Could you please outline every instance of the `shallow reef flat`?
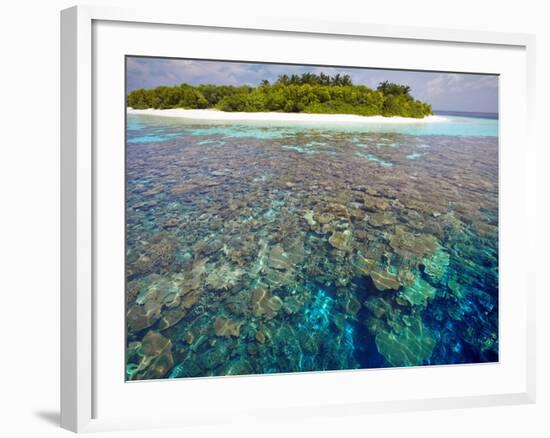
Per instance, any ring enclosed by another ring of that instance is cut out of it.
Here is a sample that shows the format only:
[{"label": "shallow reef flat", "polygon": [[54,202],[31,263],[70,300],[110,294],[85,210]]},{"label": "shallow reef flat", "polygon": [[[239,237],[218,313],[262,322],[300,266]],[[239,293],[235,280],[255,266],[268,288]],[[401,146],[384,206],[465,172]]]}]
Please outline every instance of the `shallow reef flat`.
[{"label": "shallow reef flat", "polygon": [[485,137],[342,131],[282,127],[270,128],[230,125],[180,125],[132,116],[127,125],[127,184],[126,188],[127,268],[127,378],[131,380],[489,362],[498,361],[498,137]]}]

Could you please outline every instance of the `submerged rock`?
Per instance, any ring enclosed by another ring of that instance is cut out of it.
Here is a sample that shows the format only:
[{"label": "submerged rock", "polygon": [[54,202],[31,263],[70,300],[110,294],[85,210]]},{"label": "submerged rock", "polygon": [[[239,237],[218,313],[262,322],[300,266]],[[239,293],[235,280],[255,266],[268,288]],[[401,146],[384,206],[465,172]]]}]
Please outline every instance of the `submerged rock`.
[{"label": "submerged rock", "polygon": [[350,230],[346,230],[342,232],[337,231],[333,232],[333,233],[329,239],[329,243],[335,248],[341,251],[347,251],[350,249],[351,239],[352,238]]},{"label": "submerged rock", "polygon": [[174,364],[172,353],[172,343],[169,339],[158,333],[153,331],[149,331],[141,343],[138,353],[141,357],[141,361],[130,376],[131,379],[155,379],[164,377],[173,366]]},{"label": "submerged rock", "polygon": [[388,272],[380,268],[375,268],[370,272],[370,276],[376,288],[381,291],[388,290],[398,290],[400,286],[397,275]]},{"label": "submerged rock", "polygon": [[259,329],[256,333],[255,338],[259,343],[264,344],[266,340],[265,332],[263,330]]},{"label": "submerged rock", "polygon": [[130,330],[136,332],[140,331],[144,329],[152,326],[160,317],[160,305],[155,308],[151,308],[147,309],[145,306],[137,304],[133,304],[129,309],[127,313],[127,323]]},{"label": "submerged rock", "polygon": [[442,248],[438,248],[434,255],[430,258],[424,260],[423,262],[425,267],[424,271],[434,282],[438,283],[442,280],[448,269],[450,261],[450,257],[449,253]]},{"label": "submerged rock", "polygon": [[206,277],[205,284],[210,288],[214,290],[220,290],[218,291],[228,290],[236,286],[240,281],[244,273],[244,271],[239,268],[235,268],[229,265],[223,265],[220,267],[216,268]]},{"label": "submerged rock", "polygon": [[269,256],[269,265],[271,268],[284,271],[292,268],[292,265],[288,257],[288,255],[284,250],[283,246],[277,243],[272,249]]},{"label": "submerged rock", "polygon": [[385,226],[395,224],[395,219],[389,211],[383,211],[381,212],[377,212],[373,214],[369,214],[368,218],[368,222],[374,227],[380,228]]},{"label": "submerged rock", "polygon": [[364,195],[364,200],[365,210],[375,212],[381,211],[385,211],[389,208],[389,204],[387,200],[381,197],[368,195]]},{"label": "submerged rock", "polygon": [[320,225],[326,225],[334,221],[335,217],[333,214],[325,212],[324,212],[316,215],[316,218]]},{"label": "submerged rock", "polygon": [[149,241],[143,241],[135,248],[140,252],[135,256],[129,255],[128,260],[127,268],[129,276],[138,275],[143,275],[155,272],[160,272],[173,264],[175,260],[176,252],[178,248],[178,242],[171,234],[165,233],[159,233],[152,236]]},{"label": "submerged rock", "polygon": [[376,263],[377,262],[373,259],[369,259],[364,257],[358,254],[354,260],[354,267],[357,269],[358,273],[364,276],[369,276]]},{"label": "submerged rock", "polygon": [[178,323],[187,313],[184,305],[181,305],[177,308],[171,309],[164,311],[157,325],[158,329],[162,331],[167,329]]},{"label": "submerged rock", "polygon": [[349,292],[345,294],[344,303],[344,308],[346,313],[351,316],[356,316],[359,311],[360,311],[361,307],[361,303],[352,292]]},{"label": "submerged rock", "polygon": [[387,317],[393,310],[391,305],[388,300],[384,299],[385,298],[373,296],[364,302],[364,306],[372,313],[377,320],[382,320],[383,317]]},{"label": "submerged rock", "polygon": [[434,253],[437,245],[437,241],[433,236],[424,234],[419,235],[415,235],[404,230],[404,227],[398,226],[395,231],[390,240],[390,245],[394,250],[398,254],[405,258],[413,256],[420,257],[425,257]]},{"label": "submerged rock", "polygon": [[282,300],[277,296],[273,296],[268,293],[265,289],[261,288],[257,288],[252,291],[251,302],[252,312],[255,317],[263,317],[269,320],[275,317],[283,305]]},{"label": "submerged rock", "polygon": [[400,299],[400,303],[409,305],[414,306],[418,306],[425,307],[428,301],[434,298],[437,290],[433,287],[426,281],[419,277],[418,277],[413,285],[409,287],[403,289],[399,292],[398,297]]},{"label": "submerged rock", "polygon": [[231,336],[235,337],[239,337],[240,333],[240,329],[242,322],[232,320],[220,317],[215,320],[214,325],[214,329],[217,336],[223,337],[227,337]]},{"label": "submerged rock", "polygon": [[284,243],[285,252],[284,255],[292,267],[296,267],[304,260],[305,256],[304,243],[303,238],[300,236],[295,238]]},{"label": "submerged rock", "polygon": [[324,212],[341,219],[348,219],[349,217],[349,212],[348,208],[344,205],[340,203],[331,203],[326,206],[326,211]]},{"label": "submerged rock", "polygon": [[302,217],[305,219],[311,230],[315,230],[317,225],[317,222],[314,220],[313,215],[313,211],[311,210],[309,210],[305,212]]},{"label": "submerged rock", "polygon": [[415,366],[422,365],[431,357],[436,342],[427,328],[422,323],[420,317],[416,317],[402,322],[396,330],[380,330],[376,335],[375,339],[378,350],[384,357],[391,366],[401,367],[402,366]]}]

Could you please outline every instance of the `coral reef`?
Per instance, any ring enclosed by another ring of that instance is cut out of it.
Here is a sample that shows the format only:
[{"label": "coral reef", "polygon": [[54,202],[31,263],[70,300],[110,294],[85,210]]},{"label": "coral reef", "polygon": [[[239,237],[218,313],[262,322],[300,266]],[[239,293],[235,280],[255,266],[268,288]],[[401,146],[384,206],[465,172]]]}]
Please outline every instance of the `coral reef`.
[{"label": "coral reef", "polygon": [[220,317],[215,320],[214,325],[215,334],[222,337],[226,337],[230,336],[239,337],[240,333],[240,328],[242,324],[241,322],[231,320]]},{"label": "coral reef", "polygon": [[348,230],[341,232],[337,231],[333,232],[328,241],[335,248],[341,251],[347,251],[350,249],[351,239],[351,232]]},{"label": "coral reef", "polygon": [[376,344],[380,352],[386,359],[391,366],[412,366],[425,364],[427,360],[431,357],[433,349],[435,345],[435,340],[430,332],[422,323],[420,318],[413,318],[407,319],[403,318],[402,324],[399,325],[391,330],[380,329],[376,335]]},{"label": "coral reef", "polygon": [[434,298],[436,293],[436,289],[420,277],[419,276],[411,286],[405,288],[399,292],[397,301],[401,304],[404,304],[412,306],[418,306],[425,307],[428,301]]},{"label": "coral reef", "polygon": [[259,317],[263,316],[267,319],[271,319],[277,316],[278,311],[282,308],[283,304],[282,300],[277,296],[271,296],[265,289],[259,288],[255,288],[252,293],[251,302],[252,312],[254,316]]},{"label": "coral reef", "polygon": [[127,378],[132,380],[461,363],[498,361],[498,144],[496,138],[333,131],[287,127],[263,129],[258,127],[182,124],[143,118],[131,133],[127,149],[126,268]]},{"label": "coral reef", "polygon": [[[153,331],[149,331],[145,336],[141,342],[134,346],[129,352],[129,364],[127,368],[131,371],[130,378],[135,380],[146,379],[156,379],[164,377],[174,365],[172,354],[172,342],[162,335]],[[138,364],[132,361],[138,359]]]},{"label": "coral reef", "polygon": [[397,275],[391,273],[379,268],[376,268],[370,271],[370,276],[376,288],[381,291],[388,290],[395,290],[399,289],[400,285]]}]

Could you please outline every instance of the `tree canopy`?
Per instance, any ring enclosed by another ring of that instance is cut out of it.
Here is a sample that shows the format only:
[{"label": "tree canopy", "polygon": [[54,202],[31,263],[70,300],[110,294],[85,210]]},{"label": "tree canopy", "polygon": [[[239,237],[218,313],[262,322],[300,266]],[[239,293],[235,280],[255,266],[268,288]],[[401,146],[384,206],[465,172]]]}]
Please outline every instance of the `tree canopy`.
[{"label": "tree canopy", "polygon": [[161,86],[151,89],[136,89],[127,95],[127,105],[135,109],[154,108],[158,109],[179,108],[194,109],[215,108],[223,111],[262,112],[266,111],[316,113],[396,116],[420,118],[432,114],[432,109],[429,104],[415,100],[410,93],[411,87],[385,81],[380,83],[375,91],[363,85],[354,85],[349,75],[339,75],[331,76],[324,74],[305,73],[301,75],[280,75],[274,83],[264,80],[256,87],[246,85],[240,86],[215,85],[209,84],[194,86],[185,83],[177,86]]}]

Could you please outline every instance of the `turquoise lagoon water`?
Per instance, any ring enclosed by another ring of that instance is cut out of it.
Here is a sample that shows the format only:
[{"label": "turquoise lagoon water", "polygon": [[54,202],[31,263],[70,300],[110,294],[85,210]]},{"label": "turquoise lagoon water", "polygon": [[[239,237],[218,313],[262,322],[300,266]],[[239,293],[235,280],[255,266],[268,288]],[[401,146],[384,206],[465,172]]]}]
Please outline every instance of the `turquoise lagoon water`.
[{"label": "turquoise lagoon water", "polygon": [[236,123],[210,123],[128,114],[126,210],[127,246],[127,379],[170,378],[471,363],[498,361],[498,119],[488,114],[451,114],[438,123],[342,125]]},{"label": "turquoise lagoon water", "polygon": [[[127,132],[129,142],[149,142],[160,141],[170,138],[173,130],[182,135],[203,135],[218,134],[233,137],[248,137],[273,138],[292,134],[298,130],[314,130],[359,133],[390,133],[420,136],[430,135],[498,137],[498,120],[493,113],[461,113],[465,115],[449,115],[445,112],[436,113],[437,116],[444,117],[446,121],[430,123],[391,124],[385,123],[353,124],[320,124],[313,122],[298,123],[280,122],[249,122],[237,124],[233,122],[218,122],[214,125],[209,122],[152,116],[134,115],[128,115]],[[154,130],[153,126],[158,126],[158,133],[164,132],[166,136],[158,135],[153,136],[149,134],[143,136],[142,128],[146,122],[149,130]],[[183,126],[190,127],[184,133],[178,130]],[[472,117],[467,114],[480,114],[484,117]]]}]

